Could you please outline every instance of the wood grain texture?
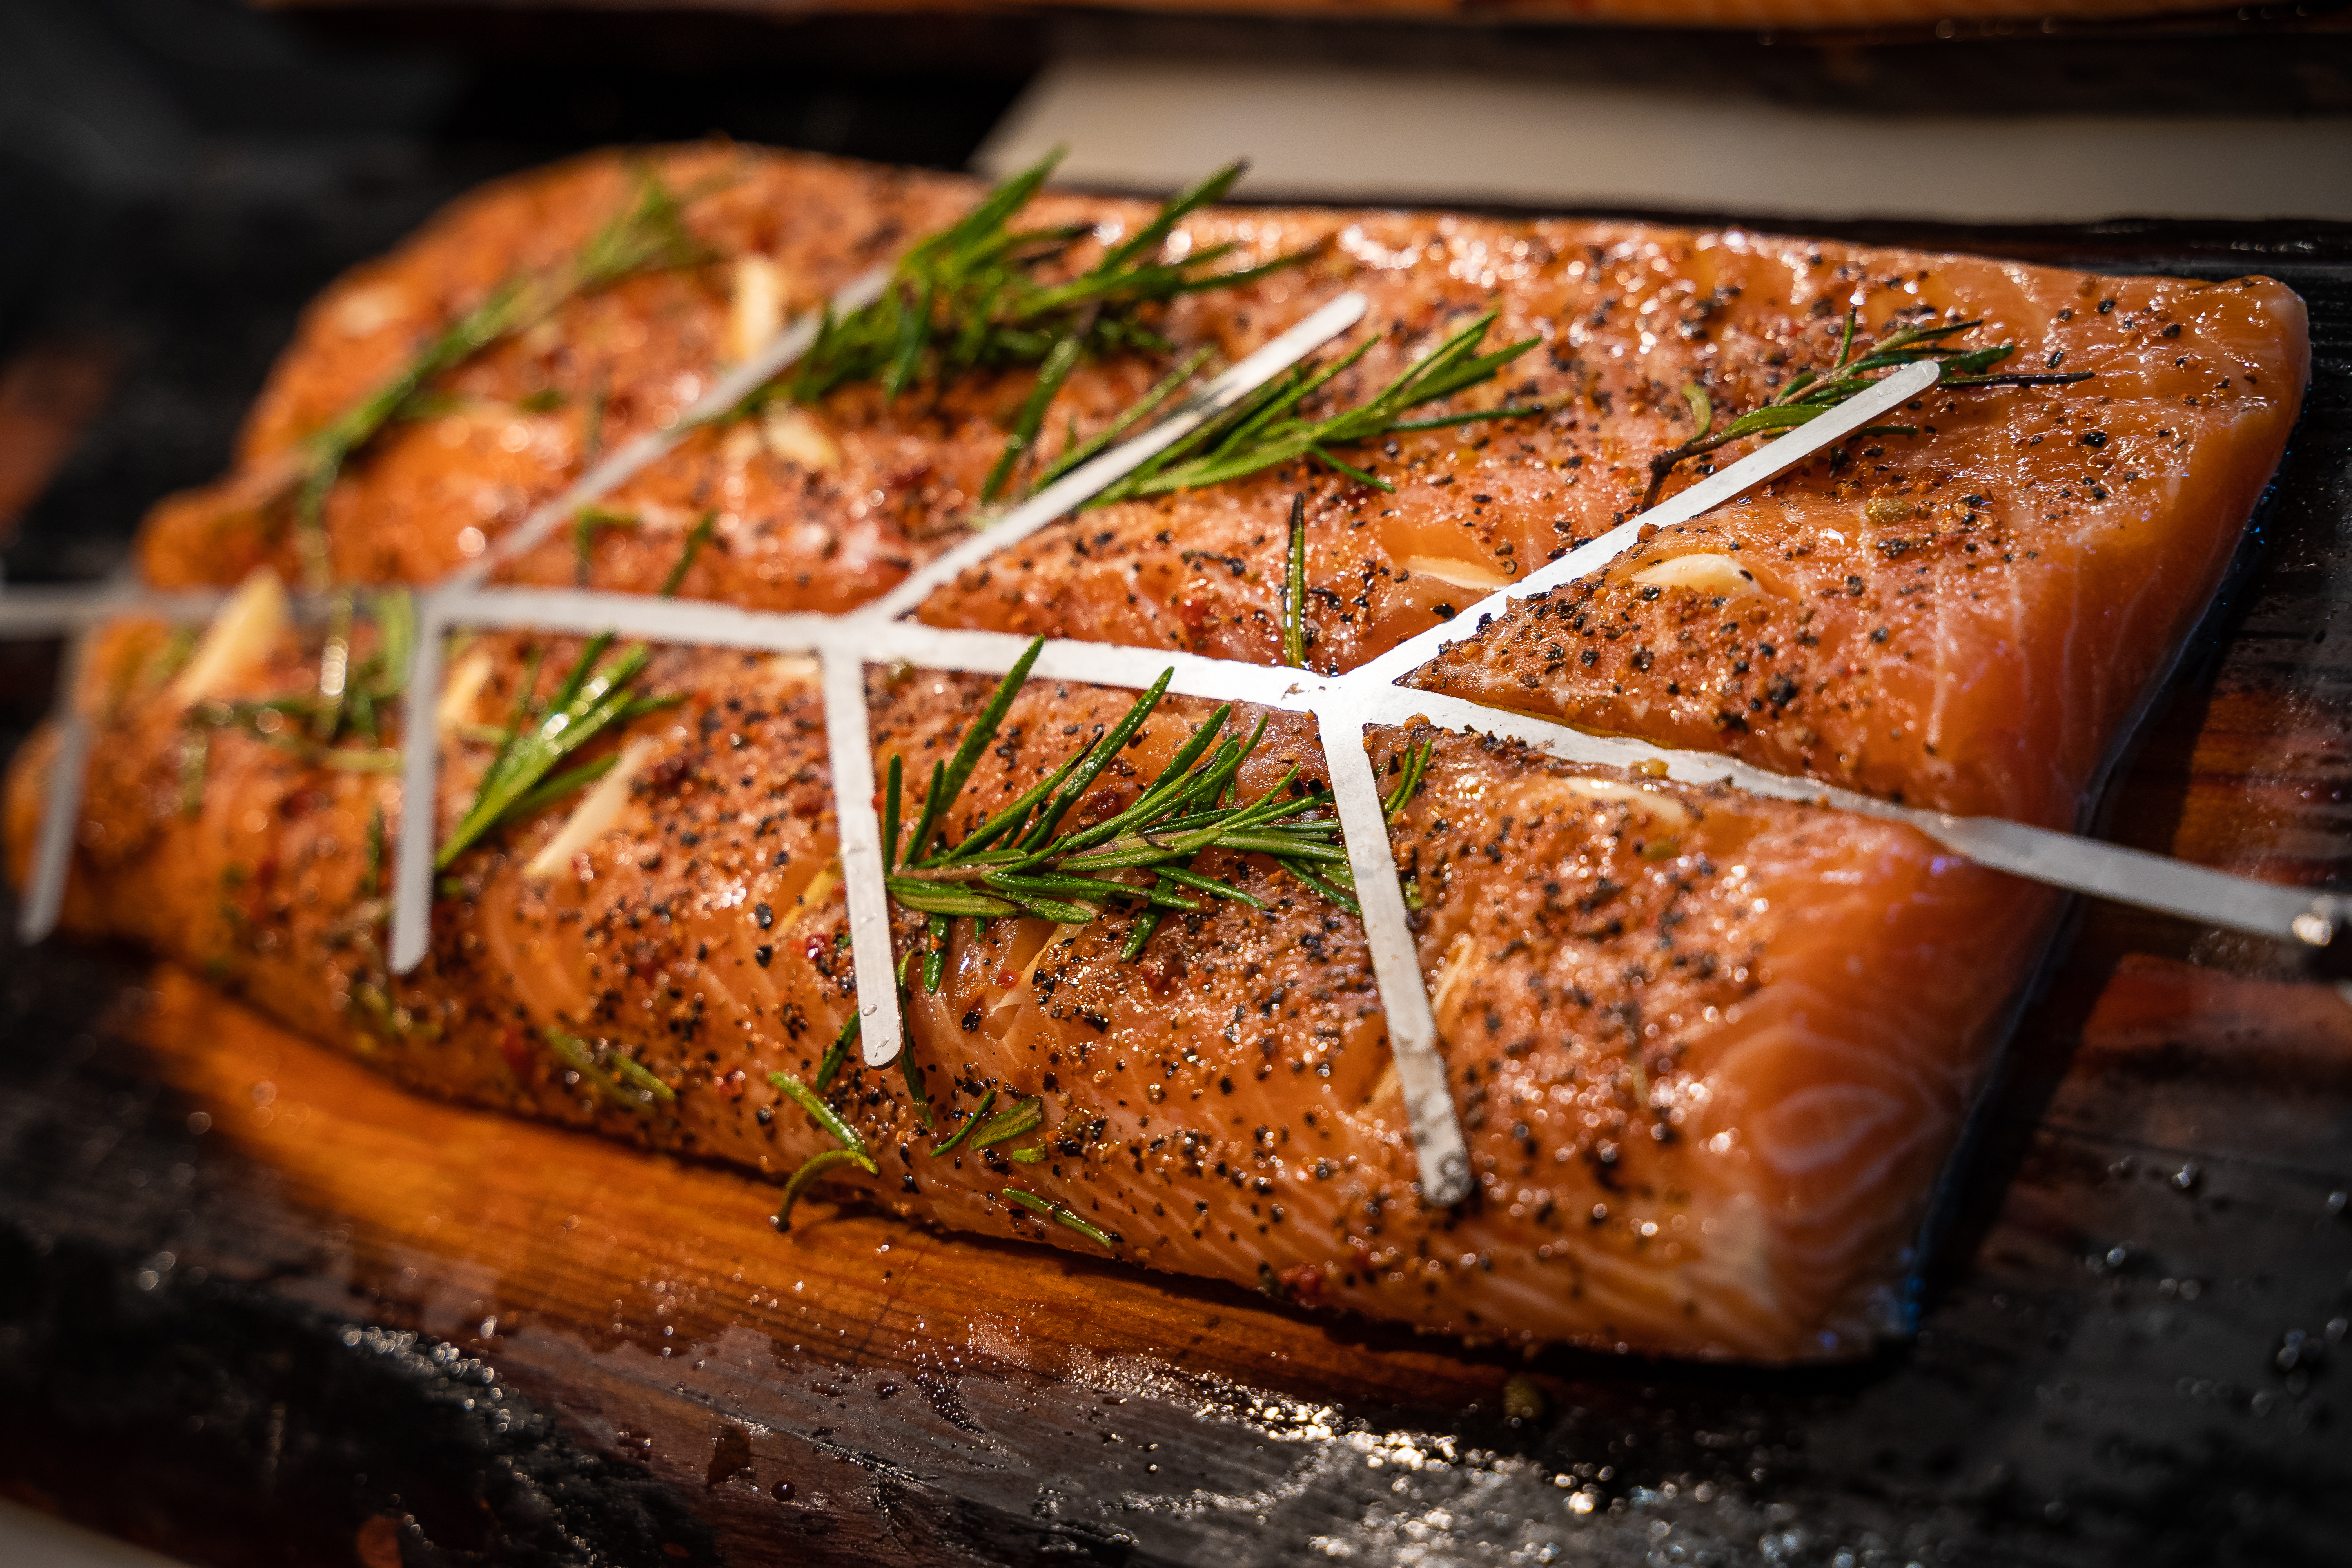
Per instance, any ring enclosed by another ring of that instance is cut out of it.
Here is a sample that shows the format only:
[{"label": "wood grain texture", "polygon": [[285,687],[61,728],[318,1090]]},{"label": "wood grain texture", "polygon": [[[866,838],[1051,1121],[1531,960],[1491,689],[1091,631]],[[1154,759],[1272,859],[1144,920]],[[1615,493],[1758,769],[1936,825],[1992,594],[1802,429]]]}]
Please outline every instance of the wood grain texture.
[{"label": "wood grain texture", "polygon": [[[770,1229],[771,1185],[420,1100],[119,954],[11,952],[0,1041],[0,1477],[9,1491],[205,1563],[845,1562],[1513,1562],[1862,1563],[2332,1563],[2352,1521],[2343,1390],[2352,1274],[2352,1005],[2280,948],[2094,907],[2011,1050],[1924,1272],[1919,1339],[1854,1369],[1770,1373],[1548,1352],[1533,1361],[1300,1312],[1261,1296],[812,1207],[789,1238]],[[2148,231],[1965,236],[1974,247],[2133,270],[2274,271],[2312,301],[2316,375],[2305,422],[2234,587],[2149,721],[2108,802],[2112,836],[2229,868],[2310,882],[2352,876],[2352,245],[2250,229],[2168,246]]]}]

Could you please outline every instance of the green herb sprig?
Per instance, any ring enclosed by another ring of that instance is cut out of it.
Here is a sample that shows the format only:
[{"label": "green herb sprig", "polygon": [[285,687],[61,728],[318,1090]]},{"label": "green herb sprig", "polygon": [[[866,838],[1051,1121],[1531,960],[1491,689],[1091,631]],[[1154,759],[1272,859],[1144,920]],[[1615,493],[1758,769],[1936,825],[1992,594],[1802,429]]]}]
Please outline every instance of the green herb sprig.
[{"label": "green herb sprig", "polygon": [[1393,823],[1418,791],[1434,751],[1434,742],[1424,741],[1410,748],[1403,755],[1398,769],[1398,781],[1383,802],[1384,822]]},{"label": "green herb sprig", "polygon": [[257,700],[226,700],[201,702],[190,710],[185,721],[197,734],[183,753],[183,799],[200,797],[206,770],[208,732],[235,728],[314,765],[352,772],[388,773],[398,771],[401,752],[383,742],[404,689],[415,636],[415,603],[404,589],[370,596],[368,617],[376,626],[375,647],[362,658],[352,659],[357,606],[349,592],[338,595],[330,611],[330,627],[313,691]]},{"label": "green herb sprig", "polygon": [[657,591],[657,597],[676,597],[700,552],[714,538],[717,513],[707,510],[695,526],[690,530],[683,544],[680,554]]},{"label": "green herb sprig", "polygon": [[[1393,492],[1391,483],[1335,455],[1332,448],[1358,445],[1394,434],[1538,415],[1549,411],[1543,402],[1408,419],[1408,413],[1489,381],[1540,341],[1533,337],[1481,353],[1480,347],[1497,313],[1489,311],[1456,331],[1363,402],[1315,419],[1297,412],[1307,399],[1363,357],[1380,340],[1370,336],[1320,370],[1303,363],[1271,381],[1097,495],[1088,505],[1221,484],[1305,457],[1371,489]],[[1047,481],[1072,466],[1066,458],[1045,475]]]},{"label": "green herb sprig", "polygon": [[[992,743],[1044,643],[1040,637],[1010,669],[947,763],[937,763],[911,837],[902,847],[898,827],[903,784],[899,758],[894,757],[886,777],[884,855],[887,892],[903,907],[938,917],[989,919],[1025,913],[1064,923],[1088,924],[1112,900],[1144,906],[1138,923],[1155,923],[1163,910],[1203,908],[1181,888],[1261,907],[1255,898],[1187,868],[1195,857],[1213,847],[1267,854],[1315,891],[1357,913],[1337,818],[1321,791],[1290,794],[1297,766],[1254,800],[1240,798],[1234,779],[1265,734],[1265,719],[1245,741],[1221,735],[1234,705],[1219,707],[1126,809],[1092,826],[1065,830],[1065,816],[1155,711],[1174,672],[1169,669],[1100,737],[951,846],[941,828],[981,755]],[[1120,879],[1120,873],[1150,872],[1148,885]],[[1131,932],[1129,957],[1141,947]]]},{"label": "green herb sprig", "polygon": [[542,1037],[554,1054],[583,1081],[630,1110],[643,1112],[656,1103],[673,1105],[677,1097],[668,1085],[626,1053],[608,1047],[601,1048],[551,1025],[542,1028]]},{"label": "green herb sprig", "polygon": [[1058,1200],[1049,1200],[1018,1188],[1008,1187],[1003,1190],[1004,1197],[1030,1213],[1062,1225],[1076,1232],[1107,1250],[1116,1252],[1124,1240],[1118,1233],[1105,1230],[1082,1218]]},{"label": "green herb sprig", "polygon": [[845,1063],[850,1046],[858,1039],[862,1030],[862,1019],[854,1009],[845,1022],[820,1063],[814,1084],[816,1090],[821,1093],[828,1089],[833,1080]]},{"label": "green herb sprig", "polygon": [[[1986,374],[2017,351],[2015,342],[1966,350],[1946,341],[1982,324],[1981,320],[1899,329],[1885,335],[1858,358],[1855,353],[1856,315],[1849,310],[1843,323],[1837,357],[1826,372],[1801,370],[1767,404],[1737,416],[1719,430],[1713,429],[1713,408],[1706,392],[1693,385],[1684,389],[1692,410],[1696,434],[1688,440],[1654,458],[1642,510],[1655,505],[1667,477],[1679,463],[1752,436],[1773,434],[1800,426],[1875,384],[1883,373],[1929,358],[1942,362],[1946,373],[1937,384],[1939,390],[2065,384],[2090,379],[2094,372]],[[1912,426],[1883,426],[1856,434],[1917,434]]]},{"label": "green herb sprig", "polygon": [[392,420],[404,416],[432,380],[499,341],[543,320],[573,297],[603,289],[637,272],[689,265],[702,258],[702,251],[685,228],[678,205],[657,177],[646,172],[632,204],[605,223],[570,258],[545,272],[510,279],[497,286],[483,301],[436,335],[360,400],[305,439],[293,481],[298,485],[294,510],[306,583],[316,592],[330,582],[323,522],[325,502],[345,462]]},{"label": "green herb sprig", "polygon": [[1307,640],[1305,621],[1307,591],[1306,583],[1307,547],[1306,541],[1305,492],[1295,493],[1289,518],[1283,608],[1283,661],[1293,668],[1305,668]]},{"label": "green herb sprig", "polygon": [[789,1231],[791,1212],[807,1185],[828,1170],[850,1164],[870,1175],[878,1174],[878,1167],[856,1129],[838,1115],[819,1094],[788,1072],[773,1071],[769,1075],[772,1086],[795,1101],[838,1145],[811,1157],[794,1171],[788,1182],[773,1225],[780,1231]]},{"label": "green herb sprig", "polygon": [[631,690],[651,656],[645,646],[634,643],[600,666],[614,636],[608,632],[592,639],[553,696],[541,708],[531,702],[535,659],[519,689],[516,720],[486,773],[473,803],[436,855],[436,870],[446,870],[464,851],[483,837],[537,813],[609,772],[615,759],[604,758],[558,773],[555,767],[608,730],[683,700],[677,696],[646,697]]},{"label": "green herb sprig", "polygon": [[1150,220],[1103,253],[1091,268],[1061,282],[1045,281],[1044,271],[1095,230],[1090,224],[1015,230],[1011,222],[1039,191],[1063,155],[1058,151],[995,186],[965,217],[917,243],[900,260],[882,298],[845,316],[824,318],[817,342],[785,380],[754,396],[746,406],[778,393],[806,405],[849,383],[875,382],[893,400],[921,380],[943,385],[973,370],[1036,365],[1040,374],[983,489],[983,500],[998,498],[1034,443],[1052,397],[1084,357],[1133,350],[1166,353],[1173,347],[1151,325],[1152,308],[1197,290],[1237,286],[1299,262],[1304,253],[1232,271],[1213,269],[1239,247],[1229,242],[1164,259],[1166,241],[1184,216],[1226,195],[1244,166],[1230,164],[1166,201]]}]

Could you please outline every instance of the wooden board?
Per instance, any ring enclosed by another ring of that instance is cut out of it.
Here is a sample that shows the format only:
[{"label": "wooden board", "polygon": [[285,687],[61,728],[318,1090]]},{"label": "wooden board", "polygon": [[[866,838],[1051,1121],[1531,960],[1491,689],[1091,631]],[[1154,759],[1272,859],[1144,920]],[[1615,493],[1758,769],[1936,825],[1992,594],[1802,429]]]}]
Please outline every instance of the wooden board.
[{"label": "wooden board", "polygon": [[[1117,1562],[2323,1563],[2340,1561],[2352,1509],[2344,1410],[2352,1281],[2352,1003],[2276,947],[2096,907],[2017,1037],[1923,1271],[1920,1337],[1857,1368],[1780,1373],[1548,1352],[1531,1360],[1294,1310],[1246,1292],[837,1212],[779,1237],[765,1223],[775,1190],[735,1175],[412,1098],[125,954],[8,952],[0,1059],[0,1489],[199,1562],[216,1563]],[[2237,585],[2149,722],[2109,802],[2113,836],[2240,870],[2341,883],[2352,864],[2352,244],[2337,234],[2127,230],[1892,237],[2128,269],[2276,272],[2312,300],[2318,374],[2309,410]],[[8,684],[32,690],[37,662],[15,653]]]}]

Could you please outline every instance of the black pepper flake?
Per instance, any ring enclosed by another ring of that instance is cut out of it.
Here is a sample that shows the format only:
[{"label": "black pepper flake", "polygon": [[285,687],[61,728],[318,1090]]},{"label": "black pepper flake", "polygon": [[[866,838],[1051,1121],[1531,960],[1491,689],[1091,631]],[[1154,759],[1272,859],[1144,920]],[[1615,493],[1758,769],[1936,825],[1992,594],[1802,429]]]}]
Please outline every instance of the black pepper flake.
[{"label": "black pepper flake", "polygon": [[755,948],[753,956],[757,964],[763,969],[770,966],[773,953],[772,946],[762,944]]},{"label": "black pepper flake", "polygon": [[771,929],[773,923],[773,914],[771,906],[764,902],[754,905],[754,917],[760,929],[764,930]]}]

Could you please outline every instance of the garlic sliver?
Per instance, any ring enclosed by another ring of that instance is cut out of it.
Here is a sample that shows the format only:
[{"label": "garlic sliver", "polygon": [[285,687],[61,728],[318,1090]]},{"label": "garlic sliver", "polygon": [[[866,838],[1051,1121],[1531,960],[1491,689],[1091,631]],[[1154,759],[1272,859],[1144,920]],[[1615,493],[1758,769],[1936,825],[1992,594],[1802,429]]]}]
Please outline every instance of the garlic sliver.
[{"label": "garlic sliver", "polygon": [[841,881],[838,858],[831,860],[813,877],[794,900],[795,913],[787,926],[788,930],[824,907],[832,893]]},{"label": "garlic sliver", "polygon": [[474,705],[493,671],[493,662],[488,649],[477,648],[467,653],[448,673],[436,708],[436,727],[442,735],[449,735],[468,722]]},{"label": "garlic sliver", "polygon": [[641,737],[631,742],[614,768],[593,783],[568,817],[523,869],[526,878],[541,880],[551,879],[569,867],[573,858],[617,827],[629,801],[631,784],[657,748],[651,739]]},{"label": "garlic sliver", "polygon": [[1651,788],[1612,780],[1574,778],[1559,781],[1569,792],[1591,800],[1622,803],[1649,815],[1654,820],[1676,827],[1687,826],[1692,819],[1688,809],[1676,797]]},{"label": "garlic sliver", "polygon": [[264,663],[290,624],[290,608],[285,589],[276,573],[264,566],[249,574],[214,616],[187,663],[170,687],[171,700],[186,706],[225,694],[240,676]]},{"label": "garlic sliver", "polygon": [[790,405],[772,409],[762,420],[762,431],[769,451],[778,458],[812,470],[829,471],[839,468],[844,461],[842,449],[831,435],[804,410]]},{"label": "garlic sliver", "polygon": [[1441,1024],[1454,999],[1454,994],[1475,963],[1479,944],[1467,933],[1460,933],[1451,943],[1431,989],[1431,1007],[1433,1015]]},{"label": "garlic sliver", "polygon": [[1400,559],[1399,565],[1410,574],[1433,576],[1452,585],[1482,593],[1490,592],[1509,583],[1513,579],[1473,560],[1449,556],[1412,556]]},{"label": "garlic sliver", "polygon": [[750,359],[772,340],[782,325],[784,297],[782,271],[772,258],[757,253],[746,253],[735,258],[727,353],[737,363]]},{"label": "garlic sliver", "polygon": [[782,685],[814,685],[820,679],[822,664],[815,657],[804,654],[780,654],[772,657],[766,662],[763,673],[771,679]]},{"label": "garlic sliver", "polygon": [[1703,594],[1728,596],[1763,592],[1753,574],[1722,553],[1696,552],[1660,561],[1633,574],[1631,581],[1639,585],[1685,588]]}]

